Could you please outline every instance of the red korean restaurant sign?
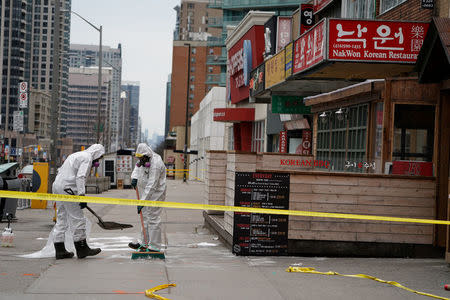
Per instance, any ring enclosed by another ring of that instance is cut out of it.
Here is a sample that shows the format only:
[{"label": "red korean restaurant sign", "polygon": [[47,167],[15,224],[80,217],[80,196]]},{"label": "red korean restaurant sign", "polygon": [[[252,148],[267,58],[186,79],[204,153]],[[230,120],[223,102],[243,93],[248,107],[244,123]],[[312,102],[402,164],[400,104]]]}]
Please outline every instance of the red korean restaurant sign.
[{"label": "red korean restaurant sign", "polygon": [[279,135],[280,136],[279,141],[279,152],[282,153],[287,153],[287,131],[281,131]]},{"label": "red korean restaurant sign", "polygon": [[410,22],[380,21],[356,20],[330,19],[329,22],[328,59],[331,60],[385,62],[415,63],[420,50],[429,25],[428,23]]},{"label": "red korean restaurant sign", "polygon": [[294,61],[293,72],[294,74],[300,72],[309,68],[324,60],[325,58],[325,42],[326,24],[325,20],[323,20],[315,26],[304,34],[298,39],[294,42]]},{"label": "red korean restaurant sign", "polygon": [[323,20],[298,38],[294,43],[294,58],[293,75],[302,72],[326,60],[333,61],[358,62],[403,63],[415,63],[419,53],[429,26],[429,23],[417,22],[405,22],[374,20],[323,19]]}]

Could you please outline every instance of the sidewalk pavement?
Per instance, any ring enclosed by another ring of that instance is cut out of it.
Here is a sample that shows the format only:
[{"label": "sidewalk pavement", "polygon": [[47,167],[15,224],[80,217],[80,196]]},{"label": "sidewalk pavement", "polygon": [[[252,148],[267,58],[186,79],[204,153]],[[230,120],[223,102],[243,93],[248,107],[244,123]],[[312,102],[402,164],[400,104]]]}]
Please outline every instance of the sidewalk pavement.
[{"label": "sidewalk pavement", "polygon": [[[63,260],[47,259],[26,259],[15,256],[40,250],[44,245],[53,225],[52,210],[22,210],[17,213],[18,221],[12,225],[16,235],[14,248],[0,248],[0,299],[145,299],[144,291],[161,284],[174,283],[178,286],[156,292],[156,294],[172,299],[347,299],[424,299],[428,298],[391,286],[366,279],[284,272],[291,265],[313,267],[320,271],[334,271],[343,274],[365,274],[388,280],[393,280],[413,289],[450,298],[450,292],[443,289],[443,285],[450,282],[450,269],[443,259],[390,259],[299,257],[236,257],[214,235],[203,226],[202,210],[163,209],[163,242],[166,246],[166,260],[130,260],[131,252],[127,245],[130,240],[139,236],[140,226],[135,207],[104,205],[91,205],[105,220],[133,224],[134,228],[115,231],[103,231],[89,213],[85,212],[93,224],[89,242],[92,247],[102,247],[102,253],[97,256],[81,260],[75,258]],[[201,203],[203,198],[203,184],[198,182],[168,181],[167,201]],[[111,190],[99,196],[134,199],[136,193],[132,190]]]}]

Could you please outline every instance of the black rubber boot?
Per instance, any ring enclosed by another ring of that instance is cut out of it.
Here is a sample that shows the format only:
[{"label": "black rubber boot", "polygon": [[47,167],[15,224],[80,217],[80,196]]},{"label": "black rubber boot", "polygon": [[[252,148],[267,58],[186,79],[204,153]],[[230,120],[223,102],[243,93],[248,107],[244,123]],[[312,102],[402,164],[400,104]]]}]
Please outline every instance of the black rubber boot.
[{"label": "black rubber boot", "polygon": [[129,247],[136,250],[140,248],[141,246],[142,245],[138,242],[136,243],[130,242],[128,245]]},{"label": "black rubber boot", "polygon": [[76,249],[77,257],[80,258],[84,258],[88,256],[94,256],[100,253],[101,251],[101,249],[99,248],[95,248],[91,249],[87,244],[86,239],[79,241],[74,243]]},{"label": "black rubber boot", "polygon": [[71,258],[75,255],[73,254],[75,253],[66,251],[64,242],[59,242],[61,243],[54,243],[55,251],[55,255],[56,259],[62,259]]}]

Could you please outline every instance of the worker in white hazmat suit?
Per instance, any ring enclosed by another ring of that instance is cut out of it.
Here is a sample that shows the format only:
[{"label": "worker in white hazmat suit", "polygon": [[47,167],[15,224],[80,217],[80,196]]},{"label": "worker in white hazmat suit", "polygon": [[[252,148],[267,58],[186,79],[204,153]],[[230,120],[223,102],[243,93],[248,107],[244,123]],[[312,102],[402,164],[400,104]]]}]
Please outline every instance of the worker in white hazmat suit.
[{"label": "worker in white hazmat suit", "polygon": [[[56,253],[56,259],[72,258],[75,255],[71,252],[66,251],[64,243],[65,239],[65,234],[68,229],[69,223],[74,228],[73,239],[78,259],[88,256],[94,256],[102,251],[98,248],[92,249],[87,245],[86,238],[86,220],[82,210],[88,204],[84,202],[57,202],[57,221],[54,230],[54,245]],[[104,147],[100,144],[94,144],[85,150],[70,154],[59,169],[55,180],[52,187],[53,194],[66,194],[84,196],[86,179],[90,172],[92,167],[98,167],[100,158],[104,155],[105,151]]]},{"label": "worker in white hazmat suit", "polygon": [[[138,145],[135,156],[139,158],[139,160],[131,175],[133,188],[137,187],[140,200],[165,201],[166,189],[166,167],[160,156],[152,151],[151,147],[144,143]],[[142,245],[138,242],[136,243],[130,242],[128,247],[135,249],[148,246],[151,250],[160,251],[161,247],[161,228],[160,226],[161,220],[160,216],[162,211],[162,207],[157,207],[137,206],[138,215],[142,211],[146,237],[142,231],[142,241],[148,241],[149,245]]]}]

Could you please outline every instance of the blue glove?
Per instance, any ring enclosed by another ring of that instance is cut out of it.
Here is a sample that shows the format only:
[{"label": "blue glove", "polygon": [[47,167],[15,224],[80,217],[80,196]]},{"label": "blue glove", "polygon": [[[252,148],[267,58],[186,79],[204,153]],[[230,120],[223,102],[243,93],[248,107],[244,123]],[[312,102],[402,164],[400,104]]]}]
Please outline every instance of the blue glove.
[{"label": "blue glove", "polygon": [[133,188],[134,190],[136,188],[138,180],[134,178],[131,180],[131,185]]},{"label": "blue glove", "polygon": [[144,206],[137,206],[137,213],[140,214],[142,209],[143,209]]}]

